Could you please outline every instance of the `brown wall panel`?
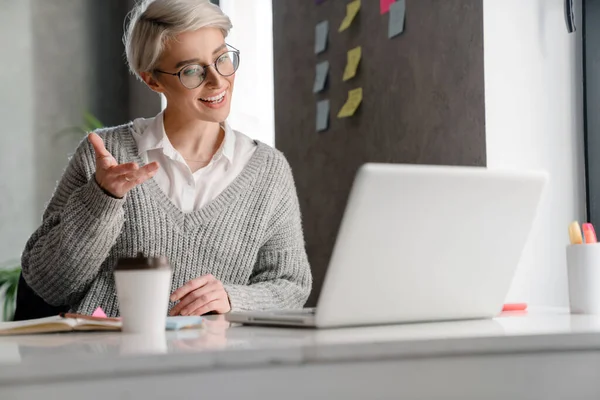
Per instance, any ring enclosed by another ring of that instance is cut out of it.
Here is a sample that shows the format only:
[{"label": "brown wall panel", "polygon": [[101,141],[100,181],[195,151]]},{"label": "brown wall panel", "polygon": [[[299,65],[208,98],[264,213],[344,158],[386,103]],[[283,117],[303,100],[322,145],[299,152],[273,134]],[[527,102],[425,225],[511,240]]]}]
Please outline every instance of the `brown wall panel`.
[{"label": "brown wall panel", "polygon": [[[380,15],[377,0],[363,0],[361,10],[348,30],[341,33],[336,32],[346,12],[346,0],[327,0],[318,6],[312,0],[273,0],[276,146],[285,153],[293,169],[301,204],[308,252],[316,282],[308,305],[315,304],[330,257],[354,175],[361,163],[373,162],[486,166],[485,132],[483,33],[483,0],[407,0],[405,32],[394,39],[387,39],[388,15]],[[364,94],[363,102],[354,117],[338,120],[337,113],[346,100],[348,90],[362,86]],[[347,50],[362,45],[362,59],[356,78],[342,82]],[[317,100],[329,99],[331,104],[330,125],[328,131],[317,133],[315,127]],[[316,63],[326,60],[331,64],[326,90],[316,95],[312,92]],[[314,55],[315,24],[328,19],[330,27],[327,51]],[[365,280],[370,266],[365,264]]]}]

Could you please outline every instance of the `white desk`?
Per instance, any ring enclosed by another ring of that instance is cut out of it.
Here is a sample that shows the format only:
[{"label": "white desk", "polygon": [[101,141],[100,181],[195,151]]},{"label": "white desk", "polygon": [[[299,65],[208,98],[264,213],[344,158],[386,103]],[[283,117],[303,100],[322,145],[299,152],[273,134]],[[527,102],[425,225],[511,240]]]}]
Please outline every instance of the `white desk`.
[{"label": "white desk", "polygon": [[600,398],[600,318],[589,316],[571,316],[565,310],[541,313],[505,314],[493,320],[468,321],[319,331],[229,326],[224,320],[213,317],[204,330],[169,332],[162,338],[144,338],[118,333],[77,333],[25,336],[0,337],[0,399],[73,398],[99,399],[170,398],[176,399],[225,398],[264,399],[352,398],[361,399],[390,398],[499,399],[551,399]]}]

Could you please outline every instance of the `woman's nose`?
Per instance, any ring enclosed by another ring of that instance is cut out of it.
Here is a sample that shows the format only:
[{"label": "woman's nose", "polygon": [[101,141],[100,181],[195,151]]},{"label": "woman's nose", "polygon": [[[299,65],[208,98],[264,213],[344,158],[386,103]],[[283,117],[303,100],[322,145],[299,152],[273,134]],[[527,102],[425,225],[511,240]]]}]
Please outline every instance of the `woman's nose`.
[{"label": "woman's nose", "polygon": [[224,79],[216,70],[215,66],[211,64],[211,66],[206,67],[206,75],[205,80],[207,86],[218,87],[216,88],[220,87],[222,83],[221,80]]}]

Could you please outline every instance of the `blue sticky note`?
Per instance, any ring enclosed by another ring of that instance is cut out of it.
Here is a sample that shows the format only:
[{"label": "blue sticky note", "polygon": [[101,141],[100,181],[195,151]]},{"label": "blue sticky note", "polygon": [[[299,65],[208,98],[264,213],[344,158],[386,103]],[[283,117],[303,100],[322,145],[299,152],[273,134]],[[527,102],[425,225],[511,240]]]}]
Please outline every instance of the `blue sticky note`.
[{"label": "blue sticky note", "polygon": [[404,29],[405,17],[406,0],[398,0],[390,5],[389,12],[388,38],[392,38],[402,33]]},{"label": "blue sticky note", "polygon": [[166,330],[178,330],[186,328],[198,327],[202,324],[203,318],[200,316],[168,316],[166,320]]},{"label": "blue sticky note", "polygon": [[327,80],[329,69],[329,61],[324,61],[316,65],[316,69],[315,78],[313,89],[313,93],[317,93],[323,90],[325,86]]},{"label": "blue sticky note", "polygon": [[321,22],[316,25],[315,32],[315,54],[318,54],[324,51],[327,47],[328,36],[329,28],[329,23],[327,20]]},{"label": "blue sticky note", "polygon": [[330,109],[330,104],[329,100],[322,100],[317,103],[316,129],[318,133],[319,132],[324,131],[328,129]]}]

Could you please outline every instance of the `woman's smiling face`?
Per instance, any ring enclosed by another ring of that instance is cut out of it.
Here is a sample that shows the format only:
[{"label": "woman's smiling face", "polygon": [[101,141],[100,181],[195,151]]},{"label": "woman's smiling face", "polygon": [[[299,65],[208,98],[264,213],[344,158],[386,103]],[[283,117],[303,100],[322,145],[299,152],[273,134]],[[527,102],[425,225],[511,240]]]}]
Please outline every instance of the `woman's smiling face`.
[{"label": "woman's smiling face", "polygon": [[[216,28],[203,28],[195,31],[183,33],[166,43],[165,48],[156,68],[159,72],[143,75],[144,80],[153,90],[163,93],[167,99],[168,106],[175,108],[180,112],[192,118],[210,122],[223,122],[229,115],[237,65],[237,53],[233,53],[227,48],[222,31]],[[168,74],[180,72],[180,78]],[[200,82],[199,86],[194,88]]]}]

